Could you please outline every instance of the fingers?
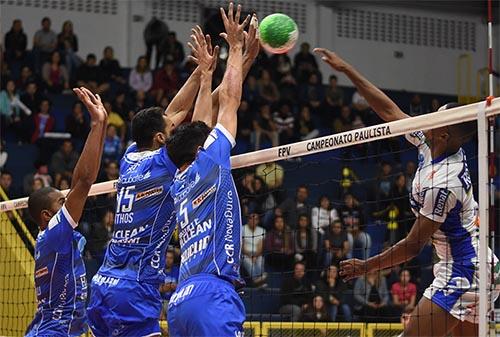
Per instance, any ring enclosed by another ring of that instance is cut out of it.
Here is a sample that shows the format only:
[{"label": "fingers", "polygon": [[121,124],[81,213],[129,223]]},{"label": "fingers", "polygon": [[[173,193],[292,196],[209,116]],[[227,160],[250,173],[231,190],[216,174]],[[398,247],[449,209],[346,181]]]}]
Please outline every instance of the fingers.
[{"label": "fingers", "polygon": [[211,38],[209,34],[208,33],[205,37],[205,41],[207,50],[210,55],[213,55],[213,50],[211,40]]},{"label": "fingers", "polygon": [[226,14],[224,9],[221,6],[220,11],[221,15],[224,26],[227,28],[228,24],[229,24],[229,20]]},{"label": "fingers", "polygon": [[248,15],[247,16],[243,22],[239,27],[242,29],[243,29],[247,26],[250,21],[251,17],[252,16]]},{"label": "fingers", "polygon": [[227,33],[221,33],[218,35],[227,41]]},{"label": "fingers", "polygon": [[230,2],[228,12],[228,19],[229,23],[234,23],[233,11],[233,7],[234,7],[232,2]]},{"label": "fingers", "polygon": [[313,52],[320,54],[326,55],[326,49],[322,48],[315,48],[314,47]]},{"label": "fingers", "polygon": [[251,41],[256,38],[256,34],[258,26],[257,22],[257,18],[255,14],[253,14],[251,18],[251,19],[248,32],[248,37],[249,41]]},{"label": "fingers", "polygon": [[82,91],[84,91],[89,99],[92,103],[93,104],[98,104],[98,102],[94,94],[88,89],[84,87],[82,87]]},{"label": "fingers", "polygon": [[241,10],[241,5],[238,5],[237,8],[236,15],[234,19],[234,22],[238,23],[240,22]]},{"label": "fingers", "polygon": [[189,55],[188,58],[188,60],[192,61],[197,64],[199,64],[199,60],[195,57],[191,55]]}]

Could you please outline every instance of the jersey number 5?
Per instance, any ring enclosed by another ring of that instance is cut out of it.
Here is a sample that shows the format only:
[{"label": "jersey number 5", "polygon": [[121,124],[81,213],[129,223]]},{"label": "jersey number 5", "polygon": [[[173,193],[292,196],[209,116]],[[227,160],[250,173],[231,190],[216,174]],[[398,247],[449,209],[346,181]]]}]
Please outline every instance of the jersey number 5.
[{"label": "jersey number 5", "polygon": [[187,209],[186,207],[187,199],[184,199],[180,204],[180,210],[179,214],[182,219],[180,221],[180,227],[181,229],[185,227],[189,222]]},{"label": "jersey number 5", "polygon": [[126,187],[122,187],[118,194],[117,199],[117,207],[116,212],[119,213],[127,213],[131,211],[132,209],[135,196],[132,191],[135,189],[135,186],[130,186]]}]

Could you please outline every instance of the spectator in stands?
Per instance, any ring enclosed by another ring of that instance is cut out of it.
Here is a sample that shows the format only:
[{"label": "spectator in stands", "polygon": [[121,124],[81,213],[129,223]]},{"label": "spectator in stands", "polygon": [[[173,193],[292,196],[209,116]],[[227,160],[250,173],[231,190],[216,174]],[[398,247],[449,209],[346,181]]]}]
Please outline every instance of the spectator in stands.
[{"label": "spectator in stands", "polygon": [[101,70],[97,65],[97,60],[95,54],[88,54],[85,62],[77,69],[76,76],[76,80],[77,86],[83,86],[95,93],[101,95],[110,89],[110,84],[106,82]]},{"label": "spectator in stands", "polygon": [[406,189],[409,191],[413,190],[412,189],[412,185],[415,175],[416,169],[416,165],[414,161],[408,161],[406,164],[405,171]]},{"label": "spectator in stands", "polygon": [[66,132],[70,133],[76,149],[80,151],[85,141],[90,130],[89,122],[84,116],[82,102],[76,101],[73,105],[71,114],[66,117],[65,124],[65,128]]},{"label": "spectator in stands", "polygon": [[184,61],[185,55],[184,49],[182,43],[179,42],[176,37],[176,33],[172,31],[168,33],[164,49],[163,48],[165,55],[164,64],[170,62],[177,66],[178,66]]},{"label": "spectator in stands", "polygon": [[341,108],[344,104],[344,93],[342,89],[338,87],[338,79],[336,75],[331,75],[329,78],[329,85],[326,89],[325,97],[325,101],[326,107],[329,113],[333,115],[339,113]]},{"label": "spectator in stands", "polygon": [[324,98],[324,90],[323,85],[319,82],[319,78],[317,73],[311,73],[308,78],[307,83],[302,84],[299,89],[299,99],[302,104],[309,104],[314,111],[318,111]]},{"label": "spectator in stands", "polygon": [[354,311],[357,315],[361,316],[363,321],[368,322],[380,322],[382,318],[392,318],[397,317],[399,320],[399,315],[395,314],[395,310],[389,306],[389,295],[385,278],[381,277],[377,271],[371,271],[364,276],[357,279],[354,286]]},{"label": "spectator in stands", "polygon": [[8,158],[8,154],[6,150],[6,145],[4,140],[0,140],[0,171],[2,171],[6,165]]},{"label": "spectator in stands", "polygon": [[419,94],[414,94],[410,102],[409,111],[409,115],[412,116],[417,116],[422,114],[426,111],[425,110],[422,105],[421,98]]},{"label": "spectator in stands", "polygon": [[130,121],[134,114],[135,116],[135,112],[137,112],[147,107],[148,106],[146,94],[144,91],[137,91],[135,95],[135,101],[133,105],[133,109],[130,110],[134,113],[133,114],[131,117],[129,114],[129,119]]},{"label": "spectator in stands", "polygon": [[438,110],[442,105],[437,98],[433,98],[431,101],[431,103],[430,110],[427,112],[434,112],[438,111]]},{"label": "spectator in stands", "polygon": [[311,216],[312,228],[319,232],[322,235],[324,235],[330,225],[334,220],[338,220],[339,218],[336,208],[331,207],[331,203],[329,198],[325,194],[319,198],[319,205],[313,208],[312,207]]},{"label": "spectator in stands", "polygon": [[265,229],[260,226],[260,218],[258,212],[251,212],[248,217],[247,224],[243,226],[242,237],[242,265],[245,271],[250,277],[254,286],[263,286],[268,274],[264,272],[264,259],[263,255],[264,247],[264,240],[266,233]]},{"label": "spectator in stands", "polygon": [[317,71],[318,67],[315,57],[310,51],[310,45],[307,43],[302,43],[300,47],[300,51],[296,55],[294,59],[294,63],[295,67],[296,77],[300,83],[306,82],[310,74]]},{"label": "spectator in stands", "polygon": [[159,289],[163,302],[162,315],[161,319],[166,319],[168,310],[168,304],[172,295],[175,291],[177,287],[179,276],[179,266],[175,265],[175,254],[173,249],[168,249],[166,253],[166,263],[164,272],[165,274],[165,283],[161,284]]},{"label": "spectator in stands", "polygon": [[317,129],[315,124],[311,117],[311,113],[309,105],[302,105],[299,116],[295,123],[295,134],[299,140],[308,140],[319,136],[319,130]]},{"label": "spectator in stands", "polygon": [[120,65],[118,60],[114,56],[114,49],[110,46],[106,46],[103,51],[103,57],[100,62],[99,67],[102,72],[102,76],[109,81],[111,80],[118,84],[122,85],[127,83],[125,79],[122,77],[122,73]]},{"label": "spectator in stands", "polygon": [[272,80],[271,76],[267,70],[262,70],[260,79],[257,84],[258,88],[259,96],[265,103],[272,104],[278,102],[280,98],[278,89],[276,85]]},{"label": "spectator in stands", "polygon": [[307,307],[303,309],[300,321],[307,322],[330,322],[331,318],[327,310],[323,296],[317,295],[313,297],[312,303],[307,306]]},{"label": "spectator in stands", "polygon": [[282,284],[280,291],[281,297],[281,306],[278,312],[283,315],[289,315],[292,322],[298,321],[301,316],[302,309],[306,308],[312,297],[312,286],[310,282],[306,277],[305,270],[305,266],[303,262],[295,262],[293,275],[285,279]]},{"label": "spectator in stands", "polygon": [[328,232],[325,234],[323,244],[324,250],[323,248],[324,255],[323,260],[323,264],[326,268],[331,265],[335,265],[338,266],[339,262],[347,258],[348,253],[350,248],[348,239],[346,231],[342,229],[342,224],[340,220],[334,220],[331,224]]},{"label": "spectator in stands", "polygon": [[45,98],[41,100],[39,111],[34,117],[34,131],[31,138],[31,143],[36,143],[39,139],[44,137],[46,132],[50,132],[54,129],[55,120],[53,116],[52,116],[50,112],[51,106],[51,102]]},{"label": "spectator in stands", "polygon": [[309,191],[306,185],[301,185],[297,188],[295,198],[287,198],[284,202],[279,205],[279,211],[281,211],[286,223],[293,229],[297,229],[299,215],[303,214],[310,217],[312,208],[308,201]]},{"label": "spectator in stands", "polygon": [[61,57],[59,51],[55,51],[51,54],[50,61],[43,64],[42,73],[42,77],[44,84],[45,88],[51,93],[58,94],[65,90],[69,90],[69,76],[66,68],[61,62]]},{"label": "spectator in stands", "polygon": [[261,144],[265,142],[271,142],[271,146],[278,146],[279,142],[279,137],[276,125],[273,120],[271,115],[270,104],[263,104],[260,108],[259,113],[259,117],[253,121],[253,127],[254,131],[252,135],[251,140],[253,144],[255,150],[259,150],[261,148]]},{"label": "spectator in stands", "polygon": [[316,284],[315,294],[321,295],[327,305],[330,317],[333,322],[337,321],[337,316],[340,308],[346,322],[352,322],[352,313],[350,305],[347,302],[347,284],[340,279],[338,273],[338,266],[332,265],[322,272],[320,280]]},{"label": "spectator in stands", "polygon": [[78,51],[78,39],[76,35],[73,30],[73,23],[69,20],[67,20],[63,23],[61,31],[58,36],[58,49],[61,53],[66,65],[68,73],[70,77],[73,75],[75,70],[79,67],[82,62],[81,58],[76,54]]},{"label": "spectator in stands", "polygon": [[[392,167],[390,163],[386,162],[382,162],[378,175],[373,184],[369,193],[369,199],[372,208],[371,213],[372,217],[380,224],[387,224],[389,219],[389,212],[391,209],[391,189],[393,185]],[[394,243],[397,241],[390,241]]]},{"label": "spectator in stands", "polygon": [[12,24],[11,29],[5,35],[4,41],[5,47],[5,61],[10,64],[14,62],[24,62],[26,55],[27,37],[23,30],[22,21],[19,19],[15,19]]},{"label": "spectator in stands", "polygon": [[317,264],[318,242],[318,235],[317,231],[313,229],[310,225],[310,221],[308,215],[304,214],[300,214],[298,220],[298,225],[297,229],[293,233],[295,252],[295,259],[298,261],[303,261],[307,265],[309,269],[316,269]]},{"label": "spectator in stands", "polygon": [[340,116],[334,119],[333,129],[335,133],[339,133],[347,131],[354,129],[354,122],[357,117],[357,116],[353,114],[349,106],[345,105],[346,106],[342,106],[340,112]]},{"label": "spectator in stands", "polygon": [[248,101],[250,105],[255,105],[260,103],[260,96],[259,87],[257,79],[253,75],[249,75],[247,78],[243,87],[243,92],[242,96],[244,100]]},{"label": "spectator in stands", "polygon": [[108,125],[103,149],[103,162],[116,161],[120,160],[122,152],[122,143],[120,139],[117,135],[116,127],[113,124]]},{"label": "spectator in stands", "polygon": [[37,160],[34,164],[35,168],[35,172],[27,174],[23,179],[23,188],[24,194],[28,195],[33,192],[32,187],[34,179],[41,179],[43,187],[47,187],[52,186],[53,181],[51,177],[48,172],[48,165],[41,160]]},{"label": "spectator in stands", "polygon": [[293,240],[290,231],[286,226],[284,219],[280,216],[276,216],[274,220],[274,226],[272,230],[266,233],[265,238],[264,245],[266,260],[266,264],[276,270],[281,271],[288,270],[293,256]]},{"label": "spectator in stands", "polygon": [[344,195],[344,203],[339,211],[341,220],[345,230],[346,230],[349,243],[349,252],[348,256],[349,258],[353,256],[353,252],[356,252],[356,256],[366,259],[370,256],[370,252],[372,244],[370,235],[364,231],[364,225],[365,223],[363,211],[359,206],[359,203],[352,194],[348,193]]},{"label": "spectator in stands", "polygon": [[163,96],[171,96],[178,90],[179,86],[179,76],[172,62],[168,62],[164,64],[163,68],[157,70],[154,79],[151,93],[158,104]]},{"label": "spectator in stands", "polygon": [[399,276],[399,282],[394,283],[391,288],[392,302],[395,306],[400,308],[402,312],[412,311],[415,307],[416,302],[417,288],[415,284],[411,282],[411,276],[410,271],[406,269],[401,269]]},{"label": "spectator in stands", "polygon": [[292,72],[292,65],[291,60],[287,53],[282,54],[274,54],[270,57],[269,62],[272,73],[272,77],[276,82],[280,82],[282,78],[288,74]]},{"label": "spectator in stands", "polygon": [[104,213],[100,221],[92,224],[88,240],[86,247],[93,259],[95,259],[99,266],[102,264],[106,248],[108,243],[111,238],[113,233],[114,213],[112,209],[107,209]]},{"label": "spectator in stands", "polygon": [[260,176],[256,176],[253,183],[254,185],[254,208],[263,214],[263,226],[268,230],[274,214],[274,210],[276,206],[276,200],[274,196],[273,190],[268,188],[268,186]]},{"label": "spectator in stands", "polygon": [[4,170],[0,172],[0,187],[9,199],[13,199],[17,197],[17,194],[12,186],[12,175],[9,171],[5,170]]},{"label": "spectator in stands", "polygon": [[129,116],[129,112],[132,110],[126,98],[126,95],[124,90],[119,90],[116,94],[115,98],[114,98],[112,106],[112,110],[119,114],[122,118],[123,120],[127,120]]},{"label": "spectator in stands", "polygon": [[251,136],[253,127],[253,118],[254,112],[250,112],[250,106],[246,100],[242,100],[238,109],[238,115],[237,136],[239,140],[241,139],[246,141],[246,142],[250,143]]},{"label": "spectator in stands", "polygon": [[36,80],[30,67],[26,65],[21,68],[21,72],[20,75],[16,81],[16,86],[19,90],[24,91],[26,90],[27,85],[31,82]]},{"label": "spectator in stands", "polygon": [[64,175],[71,178],[75,166],[78,159],[78,153],[74,150],[72,142],[69,140],[64,140],[59,150],[53,154],[49,167],[50,171],[54,177],[54,183],[57,187],[62,176]]},{"label": "spectator in stands", "polygon": [[294,125],[295,119],[292,113],[290,103],[284,102],[280,104],[279,110],[273,114],[273,120],[277,130],[279,138],[279,144],[286,144],[290,143],[293,139],[294,135]]},{"label": "spectator in stands", "polygon": [[56,188],[62,191],[70,188],[70,178],[66,177],[67,176],[62,176]]},{"label": "spectator in stands", "polygon": [[118,179],[119,175],[119,161],[110,161],[104,164],[104,170],[99,176],[97,181],[100,182],[112,181],[113,180]]},{"label": "spectator in stands", "polygon": [[15,84],[13,80],[8,80],[5,89],[0,92],[0,122],[1,132],[4,136],[8,126],[9,128],[11,125],[15,131],[19,130],[23,120],[32,113],[30,109],[20,100],[19,95],[16,90]]},{"label": "spectator in stands", "polygon": [[121,141],[124,142],[125,140],[126,133],[127,127],[123,119],[117,112],[113,111],[111,103],[108,101],[104,101],[103,104],[108,114],[108,125],[113,125],[116,129]]},{"label": "spectator in stands", "polygon": [[36,72],[40,72],[42,65],[49,60],[51,54],[56,50],[57,44],[57,36],[55,32],[51,30],[51,21],[48,17],[44,17],[41,22],[42,28],[35,33],[33,43],[33,50],[35,58],[35,68]]},{"label": "spectator in stands", "polygon": [[43,97],[39,90],[37,82],[32,79],[28,81],[26,85],[24,94],[21,95],[21,100],[26,106],[30,111],[35,112],[39,109],[40,104]]},{"label": "spectator in stands", "polygon": [[134,91],[147,93],[151,88],[153,84],[153,76],[148,64],[146,57],[140,56],[137,61],[136,65],[131,71],[129,77],[129,85]]},{"label": "spectator in stands", "polygon": [[408,195],[409,195],[409,191],[406,187],[406,176],[402,173],[398,173],[391,188],[390,197],[391,202],[390,209],[393,213],[389,217],[393,222],[393,226],[389,227],[389,231],[394,233],[389,233],[390,237],[395,236],[388,242],[397,242],[405,237],[409,230],[414,218],[410,207]]},{"label": "spectator in stands", "polygon": [[146,55],[147,63],[151,65],[151,60],[153,48],[156,48],[156,64],[155,68],[157,68],[164,59],[164,49],[166,37],[168,33],[168,28],[166,24],[162,21],[153,16],[147,24],[144,30],[143,35],[147,50]]},{"label": "spectator in stands", "polygon": [[291,104],[296,104],[298,101],[298,88],[296,80],[293,76],[291,70],[289,72],[283,75],[279,83],[279,93],[280,97],[283,101],[287,101],[293,103]]}]

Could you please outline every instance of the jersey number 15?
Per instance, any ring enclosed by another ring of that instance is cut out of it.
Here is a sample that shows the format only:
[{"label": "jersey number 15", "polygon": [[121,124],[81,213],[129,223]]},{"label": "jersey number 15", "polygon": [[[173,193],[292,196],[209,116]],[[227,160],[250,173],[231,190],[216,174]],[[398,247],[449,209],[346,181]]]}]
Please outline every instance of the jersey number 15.
[{"label": "jersey number 15", "polygon": [[119,192],[117,196],[117,205],[116,212],[119,213],[127,213],[131,211],[133,206],[134,198],[135,200],[135,193],[134,195],[133,191],[135,188],[135,186],[130,186],[126,187],[122,187]]}]

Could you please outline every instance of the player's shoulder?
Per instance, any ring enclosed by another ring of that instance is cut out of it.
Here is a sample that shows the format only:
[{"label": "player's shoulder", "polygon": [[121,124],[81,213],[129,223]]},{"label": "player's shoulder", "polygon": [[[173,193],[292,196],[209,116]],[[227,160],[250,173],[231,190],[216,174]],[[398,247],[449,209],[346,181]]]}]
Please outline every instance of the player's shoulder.
[{"label": "player's shoulder", "polygon": [[52,217],[47,226],[47,230],[51,231],[50,230],[59,225],[68,225],[73,228],[77,228],[77,224],[73,219],[68,211],[66,207],[66,205],[63,205],[56,214]]}]

